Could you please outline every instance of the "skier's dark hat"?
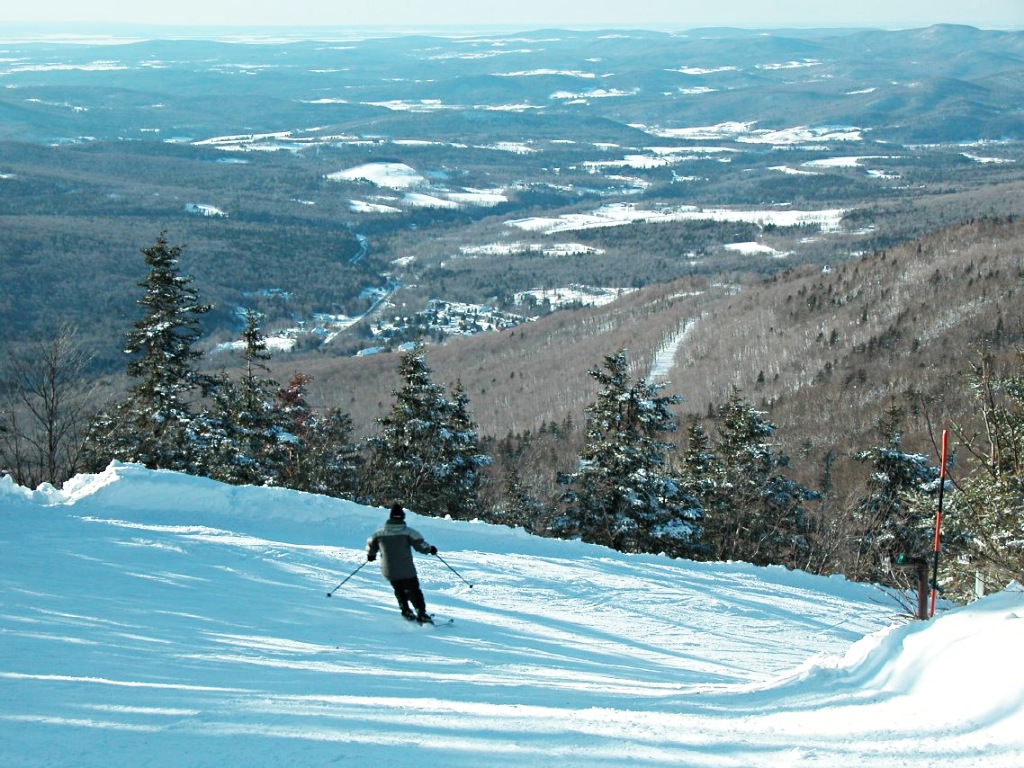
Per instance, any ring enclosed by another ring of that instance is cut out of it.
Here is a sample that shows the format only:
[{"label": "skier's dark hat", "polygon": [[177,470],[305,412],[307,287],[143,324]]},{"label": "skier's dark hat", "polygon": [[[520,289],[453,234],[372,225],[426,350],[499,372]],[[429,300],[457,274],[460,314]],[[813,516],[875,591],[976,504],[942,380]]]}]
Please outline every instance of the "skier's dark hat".
[{"label": "skier's dark hat", "polygon": [[389,519],[393,521],[404,521],[405,517],[405,512],[402,506],[396,502],[391,506]]}]

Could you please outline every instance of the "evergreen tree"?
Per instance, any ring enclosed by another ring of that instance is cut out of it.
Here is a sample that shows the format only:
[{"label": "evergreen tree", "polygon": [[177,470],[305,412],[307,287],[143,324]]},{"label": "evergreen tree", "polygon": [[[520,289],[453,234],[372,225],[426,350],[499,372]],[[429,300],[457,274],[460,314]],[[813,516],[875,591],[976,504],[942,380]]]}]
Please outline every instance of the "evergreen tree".
[{"label": "evergreen tree", "polygon": [[521,527],[529,531],[538,531],[542,526],[542,521],[547,512],[543,504],[533,497],[523,481],[515,461],[505,462],[503,497],[503,506],[498,515],[491,520],[511,527]]},{"label": "evergreen tree", "polygon": [[738,389],[733,388],[729,401],[718,410],[719,424],[715,452],[721,461],[723,470],[721,485],[716,488],[716,502],[728,498],[707,521],[708,538],[718,560],[742,560],[758,564],[783,564],[797,567],[808,546],[806,537],[808,522],[803,503],[815,494],[780,474],[788,465],[788,458],[775,452],[770,442],[776,427],[742,398]]},{"label": "evergreen tree", "polygon": [[310,458],[305,448],[304,438],[311,429],[315,415],[306,398],[306,390],[313,377],[309,375],[297,371],[292,376],[287,385],[277,391],[275,409],[279,416],[282,432],[279,437],[285,457],[282,462],[281,484],[286,487],[297,489],[305,489],[305,484],[314,471],[308,462]]},{"label": "evergreen tree", "polygon": [[268,485],[280,483],[288,455],[285,444],[288,440],[287,420],[277,407],[278,382],[269,376],[270,370],[266,363],[270,358],[265,336],[259,324],[260,314],[248,308],[245,314],[246,324],[242,334],[244,368],[239,385],[240,406],[236,416],[236,424],[243,440],[244,455],[249,458],[248,482]]},{"label": "evergreen tree", "polygon": [[357,445],[351,442],[352,424],[350,416],[338,409],[330,409],[324,414],[318,414],[307,403],[305,392],[313,377],[302,373],[295,373],[287,386],[278,391],[276,410],[284,419],[279,441],[287,454],[282,463],[281,484],[293,489],[337,497],[357,499],[362,462]]},{"label": "evergreen tree", "polygon": [[297,371],[290,379],[288,384],[277,392],[277,408],[282,416],[282,423],[287,433],[292,435],[299,434],[303,431],[305,425],[312,416],[313,411],[306,398],[306,389],[313,379],[310,375]]},{"label": "evergreen tree", "polygon": [[305,469],[299,473],[300,481],[291,487],[308,492],[353,499],[357,499],[362,467],[362,460],[358,447],[351,441],[352,421],[350,416],[339,409],[331,409],[322,415],[315,415],[307,424],[307,429],[301,436],[304,447]]},{"label": "evergreen tree", "polygon": [[939,476],[939,467],[928,466],[928,456],[906,453],[902,448],[904,412],[896,403],[891,403],[876,429],[882,439],[882,445],[857,453],[854,459],[870,464],[871,472],[868,482],[869,493],[855,506],[854,515],[863,525],[862,549],[869,557],[868,570],[855,575],[871,580],[893,580],[891,564],[926,558],[932,547],[934,511],[931,496]]},{"label": "evergreen tree", "polygon": [[636,552],[663,551],[673,556],[689,555],[694,552],[701,535],[701,509],[693,497],[685,493],[665,464],[670,445],[660,440],[659,436],[676,428],[676,419],[670,407],[682,401],[680,397],[657,395],[662,386],[650,385],[643,378],[634,383],[630,377],[625,349],[605,358],[604,370],[594,369],[588,372],[601,386],[596,401],[587,407],[586,443],[579,457],[579,468],[562,480],[572,487],[566,495],[567,513],[560,524],[562,531],[621,551]]},{"label": "evergreen tree", "polygon": [[240,484],[249,481],[240,468],[250,462],[243,448],[243,439],[237,424],[237,415],[241,398],[237,385],[224,370],[209,377],[206,393],[210,404],[208,410],[198,417],[199,430],[203,436],[203,453],[196,473],[227,483]]},{"label": "evergreen tree", "polygon": [[949,593],[964,596],[970,595],[974,580],[974,568],[985,572],[987,581],[1001,587],[1011,580],[1024,581],[1024,349],[1017,352],[1017,369],[1008,375],[997,375],[993,358],[987,355],[972,366],[972,389],[978,404],[983,430],[978,434],[968,434],[963,428],[957,431],[970,456],[972,466],[969,473],[960,481],[949,509],[948,526],[943,538],[952,543],[951,550],[960,557],[945,557]]},{"label": "evergreen tree", "polygon": [[396,398],[389,415],[378,419],[379,434],[370,439],[371,454],[367,469],[368,494],[375,504],[388,505],[395,501],[422,513],[464,519],[476,514],[480,467],[490,462],[489,458],[479,453],[477,434],[468,411],[468,400],[460,387],[456,387],[452,400],[433,382],[421,345],[401,355],[399,373],[404,383],[400,389],[392,393]]},{"label": "evergreen tree", "polygon": [[202,464],[203,445],[189,400],[190,395],[197,394],[205,380],[195,369],[202,353],[194,347],[201,335],[200,319],[211,307],[199,302],[191,277],[179,273],[181,246],[169,246],[165,233],[161,233],[153,246],[142,250],[149,272],[140,285],[145,292],[138,302],[146,312],[127,335],[125,353],[131,357],[126,369],[133,381],[127,399],[94,419],[88,436],[90,463],[94,465],[116,459],[141,463],[149,467],[194,471]]},{"label": "evergreen tree", "polygon": [[246,325],[242,333],[242,355],[244,366],[238,382],[233,382],[224,374],[214,380],[207,391],[214,402],[208,425],[209,438],[203,441],[209,447],[208,476],[234,484],[274,485],[279,483],[287,455],[284,444],[286,434],[282,415],[276,407],[278,383],[268,376],[269,370],[264,361],[270,360],[265,337],[259,325],[259,314],[248,309],[245,315]]},{"label": "evergreen tree", "polygon": [[260,314],[252,309],[245,309],[245,327],[242,331],[244,371],[241,382],[242,403],[245,410],[254,413],[265,412],[270,409],[270,400],[278,386],[277,382],[265,376],[269,371],[269,367],[264,363],[272,358],[267,347],[266,338],[259,324]]},{"label": "evergreen tree", "polygon": [[703,512],[704,534],[701,547],[694,555],[710,556],[715,552],[713,542],[721,539],[722,521],[728,519],[729,501],[729,485],[726,480],[724,463],[713,451],[711,440],[700,421],[694,417],[687,430],[687,441],[680,474],[680,481],[683,491],[698,500]]},{"label": "evergreen tree", "polygon": [[457,510],[458,517],[469,518],[477,516],[482,467],[490,465],[493,460],[482,452],[476,426],[472,419],[469,407],[469,399],[461,381],[457,381],[451,391],[447,405],[443,436],[445,440],[445,459],[451,468],[450,481],[446,488],[446,507],[450,510]]}]

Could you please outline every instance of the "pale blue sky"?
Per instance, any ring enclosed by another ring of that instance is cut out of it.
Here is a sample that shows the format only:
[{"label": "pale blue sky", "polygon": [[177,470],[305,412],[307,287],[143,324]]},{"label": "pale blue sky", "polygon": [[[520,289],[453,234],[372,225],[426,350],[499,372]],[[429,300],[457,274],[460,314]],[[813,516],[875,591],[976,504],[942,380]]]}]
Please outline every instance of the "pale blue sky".
[{"label": "pale blue sky", "polygon": [[766,27],[875,26],[889,28],[921,27],[937,23],[967,24],[983,28],[1024,29],[1024,0],[705,0],[509,0],[497,3],[486,0],[302,0],[293,3],[276,0],[34,0],[29,2],[9,0],[0,4],[0,35],[4,22],[29,21],[58,25],[63,22],[122,22],[131,24],[244,26],[287,25],[307,26],[466,27],[490,25],[528,29],[550,26],[573,27],[603,26],[666,29],[684,29],[708,26]]}]

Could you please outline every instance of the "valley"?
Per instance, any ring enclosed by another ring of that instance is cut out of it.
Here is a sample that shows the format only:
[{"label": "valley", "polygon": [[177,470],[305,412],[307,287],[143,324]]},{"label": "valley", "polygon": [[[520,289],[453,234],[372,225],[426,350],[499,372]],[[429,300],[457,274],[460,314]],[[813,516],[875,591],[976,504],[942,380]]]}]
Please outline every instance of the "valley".
[{"label": "valley", "polygon": [[0,319],[14,338],[39,336],[60,315],[96,344],[100,369],[117,366],[116,321],[131,314],[142,249],[161,231],[186,246],[184,267],[216,309],[208,318],[211,348],[229,342],[240,328],[238,308],[254,306],[292,354],[353,355],[422,332],[442,339],[449,331],[421,323],[404,335],[394,328],[439,301],[533,318],[563,305],[549,297],[581,285],[580,300],[689,277],[753,281],[800,264],[833,265],[970,218],[1017,213],[1024,147],[1019,111],[1024,44],[1019,34],[938,27],[901,32],[849,31],[756,34],[736,29],[679,33],[555,31],[454,37],[361,37],[341,33],[321,39],[127,39],[92,44],[6,40],[0,47],[0,252],[7,289]]}]

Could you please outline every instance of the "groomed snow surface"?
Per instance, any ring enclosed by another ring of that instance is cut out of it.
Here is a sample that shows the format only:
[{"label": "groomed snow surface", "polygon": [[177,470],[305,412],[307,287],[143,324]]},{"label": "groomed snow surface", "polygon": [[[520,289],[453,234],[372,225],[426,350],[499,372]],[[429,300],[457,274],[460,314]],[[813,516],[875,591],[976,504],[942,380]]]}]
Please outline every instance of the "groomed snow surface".
[{"label": "groomed snow surface", "polygon": [[59,491],[45,487],[33,492],[0,478],[0,765],[23,766],[409,766],[678,766],[695,768],[773,766],[1024,766],[1024,595],[1015,587],[927,622],[910,622],[883,592],[843,580],[742,564],[698,564],[655,556],[630,556],[593,546],[535,538],[507,528],[409,515],[409,521],[473,587],[436,557],[418,557],[420,574],[431,610],[456,620],[452,627],[419,627],[402,620],[375,563],[364,566],[328,600],[325,595],[365,561],[364,540],[386,518],[383,510],[277,489],[235,487],[117,463],[101,474],[75,478]]}]

